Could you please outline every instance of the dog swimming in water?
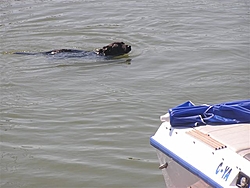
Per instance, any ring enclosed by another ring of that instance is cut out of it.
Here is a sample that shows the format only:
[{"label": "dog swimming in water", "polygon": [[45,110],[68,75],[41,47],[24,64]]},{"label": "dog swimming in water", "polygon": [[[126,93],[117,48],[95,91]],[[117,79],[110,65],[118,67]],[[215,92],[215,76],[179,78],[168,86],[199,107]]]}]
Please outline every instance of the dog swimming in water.
[{"label": "dog swimming in water", "polygon": [[129,53],[131,50],[131,46],[127,45],[123,42],[114,42],[110,44],[94,51],[88,51],[73,49],[65,49],[53,50],[45,52],[30,53],[28,52],[16,52],[13,54],[30,55],[39,55],[39,54],[57,57],[79,57],[96,56],[100,57],[99,56],[111,57],[123,55]]}]

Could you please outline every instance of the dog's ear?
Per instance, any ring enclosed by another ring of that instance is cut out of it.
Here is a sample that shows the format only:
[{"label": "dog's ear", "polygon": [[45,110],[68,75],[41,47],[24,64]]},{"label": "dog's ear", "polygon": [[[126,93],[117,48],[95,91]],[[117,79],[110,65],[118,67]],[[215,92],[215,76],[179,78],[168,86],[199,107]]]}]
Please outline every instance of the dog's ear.
[{"label": "dog's ear", "polygon": [[113,55],[112,50],[112,46],[110,45],[106,45],[108,46],[105,46],[101,49],[103,54],[106,56],[111,55]]},{"label": "dog's ear", "polygon": [[96,48],[95,53],[99,55],[103,54],[103,49],[97,49]]}]

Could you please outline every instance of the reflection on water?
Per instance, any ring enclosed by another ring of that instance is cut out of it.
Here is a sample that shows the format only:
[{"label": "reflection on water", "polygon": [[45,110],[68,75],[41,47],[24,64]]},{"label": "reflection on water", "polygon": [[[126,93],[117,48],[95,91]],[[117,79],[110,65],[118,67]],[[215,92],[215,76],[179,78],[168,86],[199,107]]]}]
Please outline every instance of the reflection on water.
[{"label": "reflection on water", "polygon": [[[32,0],[24,1],[5,0],[0,3],[1,13],[0,33],[1,41],[1,122],[0,126],[1,136],[0,148],[1,158],[1,187],[166,187],[159,166],[154,148],[149,145],[149,137],[155,133],[159,125],[159,116],[163,114],[170,108],[190,99],[195,103],[212,103],[249,98],[250,94],[249,35],[249,3],[245,1],[220,2],[216,1],[143,1],[76,1],[36,1]],[[22,56],[3,52],[15,52],[19,51],[38,52],[64,48],[90,50],[101,47],[114,41],[124,41],[132,46],[132,52],[126,57],[105,61],[81,58],[59,59],[47,58],[43,56]]]}]

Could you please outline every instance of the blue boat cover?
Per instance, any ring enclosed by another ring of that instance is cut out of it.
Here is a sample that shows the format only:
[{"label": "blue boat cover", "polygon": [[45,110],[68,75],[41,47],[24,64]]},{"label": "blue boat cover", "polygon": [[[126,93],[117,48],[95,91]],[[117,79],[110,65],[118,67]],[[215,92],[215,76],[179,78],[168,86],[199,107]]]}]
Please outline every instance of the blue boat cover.
[{"label": "blue boat cover", "polygon": [[235,101],[212,105],[203,105],[195,106],[190,100],[169,110],[170,119],[170,123],[172,127],[192,127],[204,125],[224,125],[231,124],[246,123],[250,123],[250,100],[243,100],[239,101]]}]

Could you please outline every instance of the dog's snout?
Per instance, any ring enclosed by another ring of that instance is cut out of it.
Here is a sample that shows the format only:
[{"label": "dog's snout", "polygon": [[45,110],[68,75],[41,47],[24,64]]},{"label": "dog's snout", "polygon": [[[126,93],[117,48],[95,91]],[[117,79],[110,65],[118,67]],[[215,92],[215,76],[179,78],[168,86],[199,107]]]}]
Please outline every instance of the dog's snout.
[{"label": "dog's snout", "polygon": [[128,52],[131,51],[131,46],[129,45],[127,45],[127,50]]}]

